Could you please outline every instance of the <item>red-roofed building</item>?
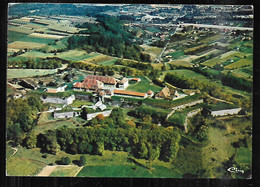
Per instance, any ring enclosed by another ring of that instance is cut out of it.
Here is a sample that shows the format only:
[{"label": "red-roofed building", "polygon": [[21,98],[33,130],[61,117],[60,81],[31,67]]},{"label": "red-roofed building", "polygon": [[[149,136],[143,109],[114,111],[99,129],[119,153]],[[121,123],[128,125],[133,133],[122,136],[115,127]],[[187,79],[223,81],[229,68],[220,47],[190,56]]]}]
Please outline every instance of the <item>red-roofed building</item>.
[{"label": "red-roofed building", "polygon": [[153,97],[154,93],[153,91],[149,90],[147,93],[148,97]]},{"label": "red-roofed building", "polygon": [[114,90],[114,95],[125,97],[140,98],[138,99],[142,98],[146,98],[147,97],[147,93],[134,92],[130,91],[122,90]]},{"label": "red-roofed building", "polygon": [[90,80],[94,80],[99,81],[103,83],[103,89],[108,89],[115,88],[117,83],[116,79],[112,77],[106,76],[89,75],[88,75],[84,80],[83,83],[86,82],[88,82]]}]

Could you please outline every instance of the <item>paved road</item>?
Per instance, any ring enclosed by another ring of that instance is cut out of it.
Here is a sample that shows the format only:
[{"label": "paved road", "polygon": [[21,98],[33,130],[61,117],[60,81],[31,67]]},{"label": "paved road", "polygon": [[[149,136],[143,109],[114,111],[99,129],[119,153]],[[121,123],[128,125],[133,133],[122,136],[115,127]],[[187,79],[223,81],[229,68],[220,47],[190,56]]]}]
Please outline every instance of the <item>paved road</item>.
[{"label": "paved road", "polygon": [[239,27],[225,26],[215,25],[201,24],[187,23],[183,23],[179,25],[190,26],[194,26],[206,28],[213,28],[222,29],[237,30],[246,30],[253,31],[253,28],[245,27]]}]

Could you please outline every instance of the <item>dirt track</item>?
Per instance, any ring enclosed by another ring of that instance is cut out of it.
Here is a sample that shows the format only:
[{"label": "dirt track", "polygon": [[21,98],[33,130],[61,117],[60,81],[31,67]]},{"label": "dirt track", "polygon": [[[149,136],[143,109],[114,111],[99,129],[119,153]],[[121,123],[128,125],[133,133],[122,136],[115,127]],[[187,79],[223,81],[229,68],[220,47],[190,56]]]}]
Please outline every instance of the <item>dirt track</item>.
[{"label": "dirt track", "polygon": [[57,166],[47,166],[43,168],[43,170],[36,176],[48,176],[55,170]]}]

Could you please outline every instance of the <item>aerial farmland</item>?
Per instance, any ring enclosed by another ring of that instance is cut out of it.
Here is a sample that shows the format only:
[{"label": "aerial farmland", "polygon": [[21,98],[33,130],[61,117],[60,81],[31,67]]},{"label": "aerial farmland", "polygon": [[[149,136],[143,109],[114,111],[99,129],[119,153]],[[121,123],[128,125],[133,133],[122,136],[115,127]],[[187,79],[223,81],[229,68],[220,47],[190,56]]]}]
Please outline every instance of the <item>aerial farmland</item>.
[{"label": "aerial farmland", "polygon": [[73,4],[23,3],[10,5],[8,14],[7,61],[6,172],[8,176],[75,177],[175,178],[242,179],[250,178],[252,173],[252,118],[253,56],[253,7],[248,5],[239,6],[233,5],[170,5],[128,4]]}]

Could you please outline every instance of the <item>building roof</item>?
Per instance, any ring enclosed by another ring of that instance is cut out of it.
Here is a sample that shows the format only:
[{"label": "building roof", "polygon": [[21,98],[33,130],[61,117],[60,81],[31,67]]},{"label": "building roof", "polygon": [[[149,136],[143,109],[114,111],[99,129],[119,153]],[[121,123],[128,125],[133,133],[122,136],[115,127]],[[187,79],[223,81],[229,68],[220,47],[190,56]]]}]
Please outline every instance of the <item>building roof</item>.
[{"label": "building roof", "polygon": [[150,90],[146,93],[149,95],[152,95],[154,92]]},{"label": "building roof", "polygon": [[24,79],[23,81],[35,87],[39,86],[38,85],[36,82],[30,79]]},{"label": "building roof", "polygon": [[125,95],[134,96],[144,97],[146,94],[146,93],[135,92],[123,90],[114,90],[114,93],[117,94]]},{"label": "building roof", "polygon": [[140,78],[133,78],[130,80],[135,81],[140,81]]},{"label": "building roof", "polygon": [[51,88],[47,88],[47,93],[58,93],[57,89]]},{"label": "building roof", "polygon": [[82,83],[80,82],[75,83],[74,86],[76,88],[91,89],[93,90],[100,89],[102,88],[101,83],[102,82],[92,79],[85,79]]},{"label": "building roof", "polygon": [[124,78],[118,82],[120,83],[118,84],[123,84],[127,82],[129,80],[125,78]]},{"label": "building roof", "polygon": [[160,92],[156,94],[156,97],[159,97],[166,98],[170,97],[170,89],[166,87],[164,87]]},{"label": "building roof", "polygon": [[115,86],[116,82],[116,79],[112,77],[106,76],[99,76],[93,75],[89,75],[84,79],[83,83],[86,81],[90,80],[89,79],[93,80],[97,80],[106,84],[114,84]]}]

